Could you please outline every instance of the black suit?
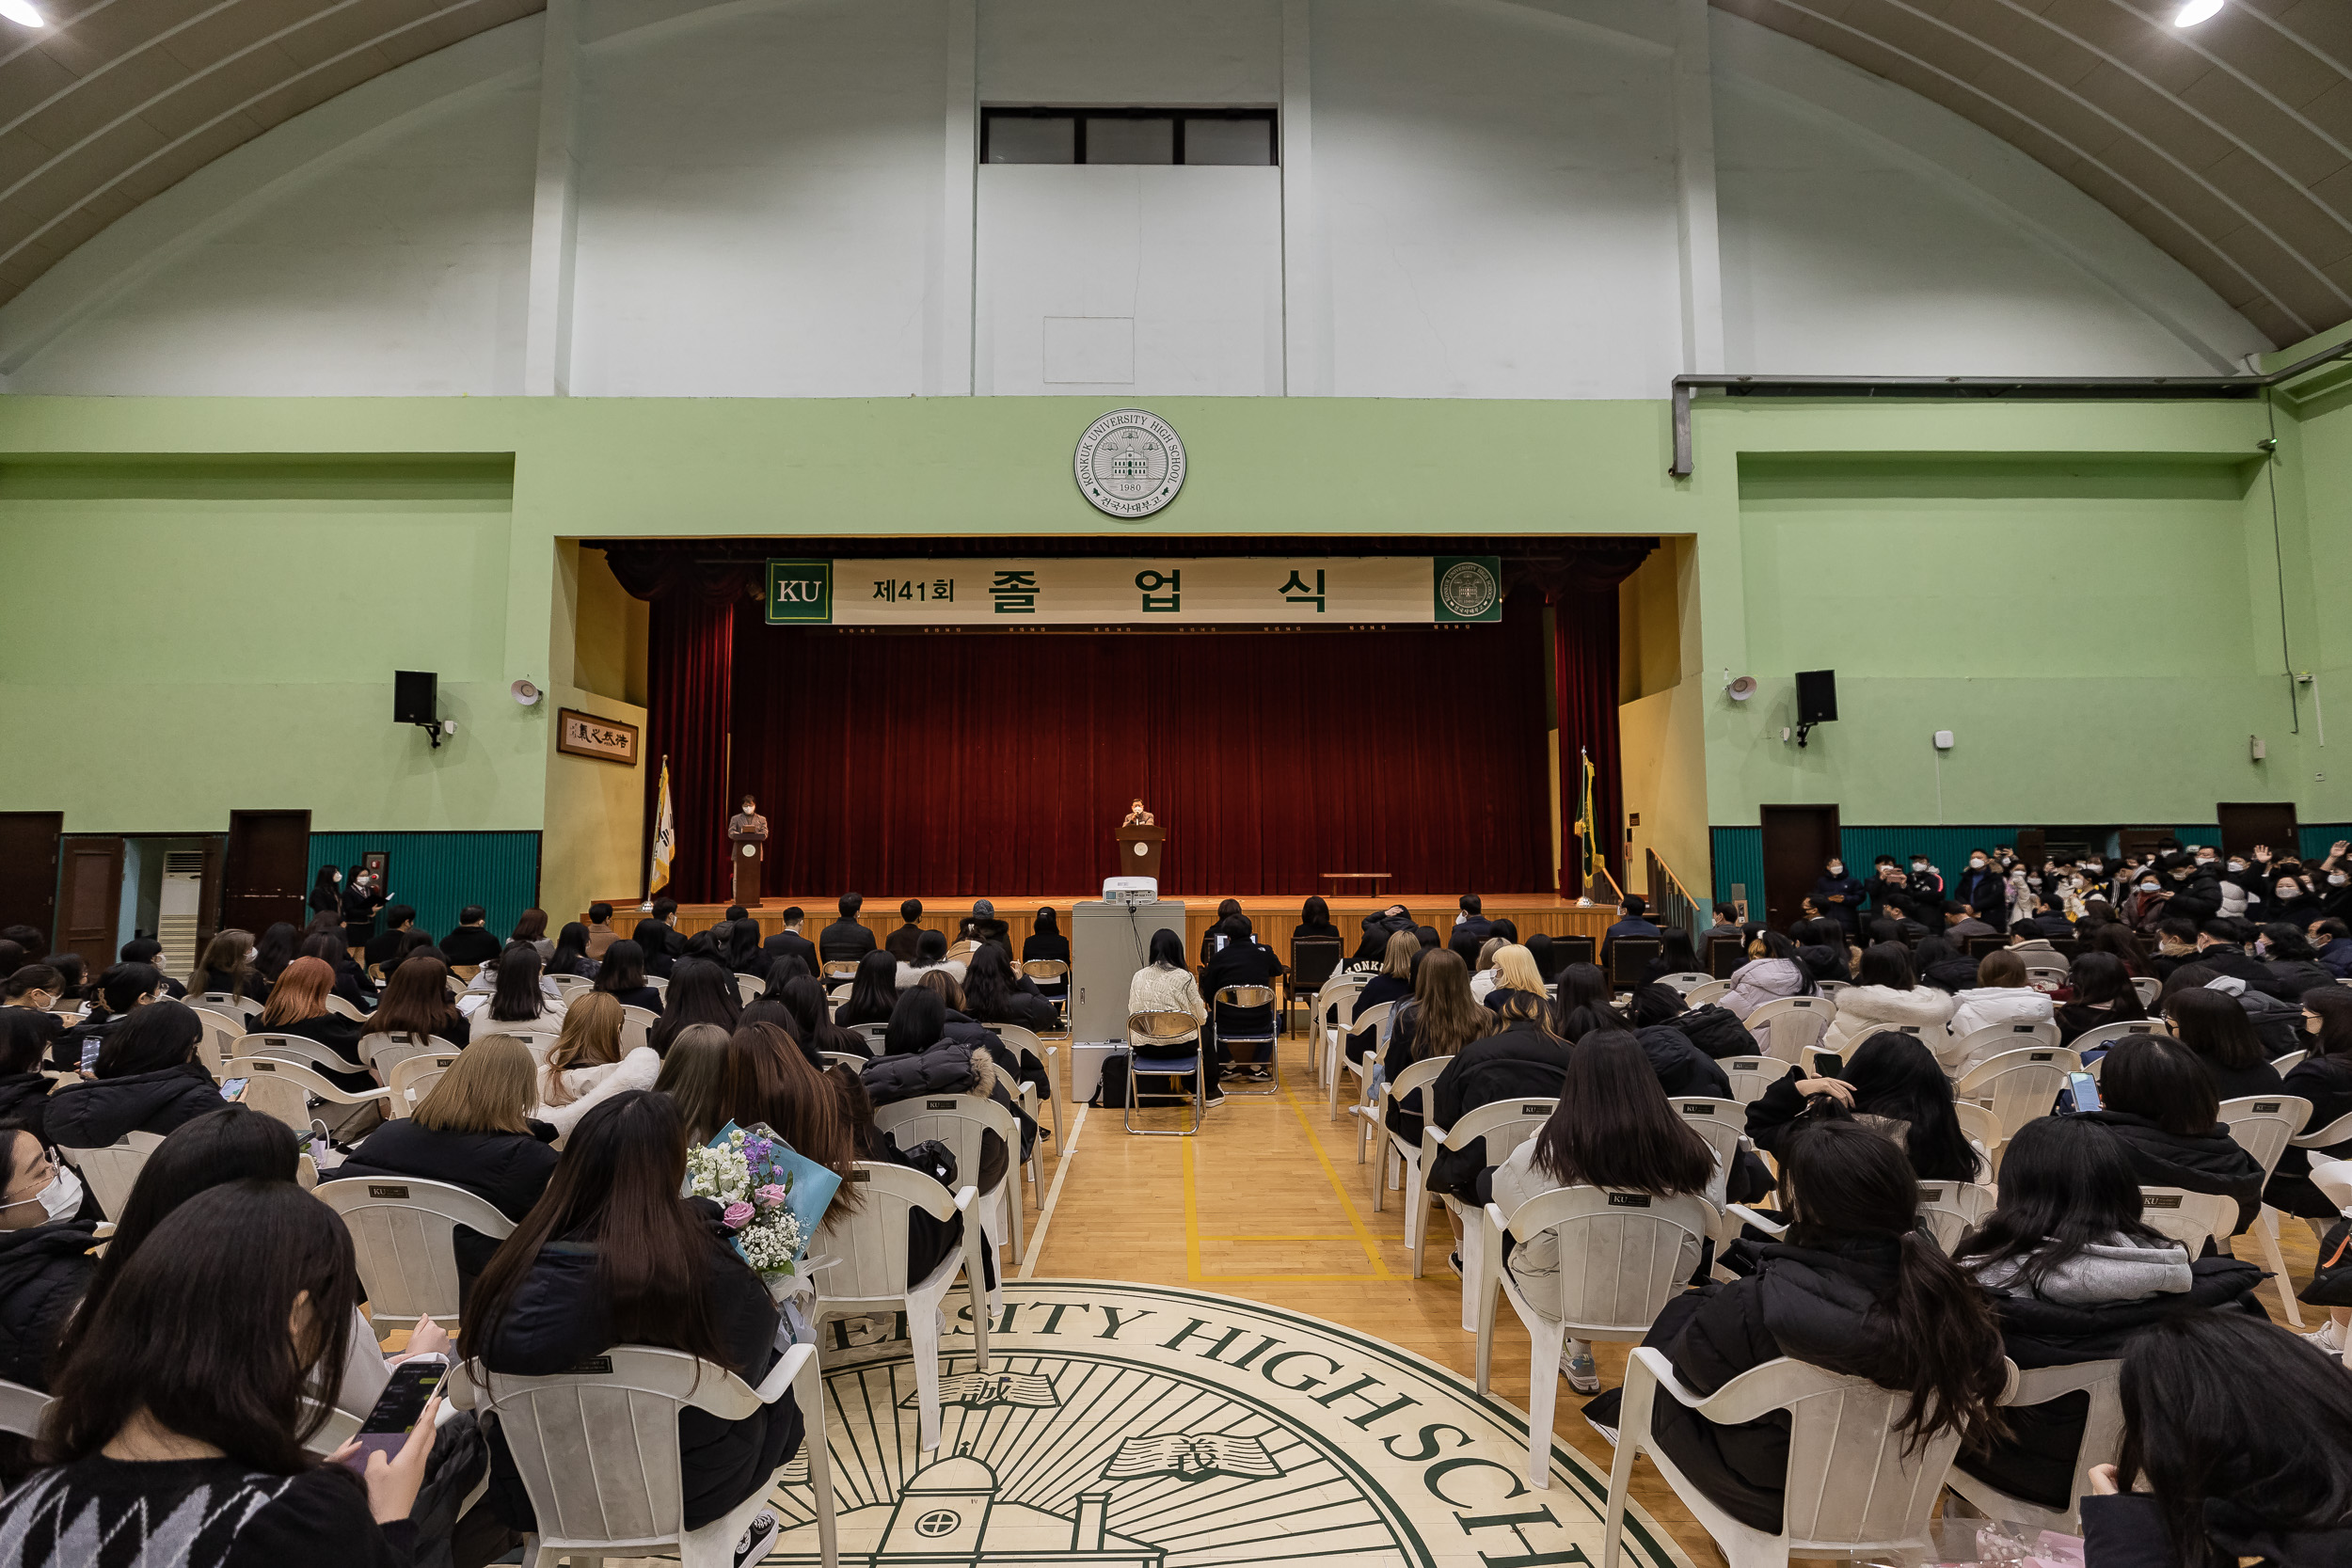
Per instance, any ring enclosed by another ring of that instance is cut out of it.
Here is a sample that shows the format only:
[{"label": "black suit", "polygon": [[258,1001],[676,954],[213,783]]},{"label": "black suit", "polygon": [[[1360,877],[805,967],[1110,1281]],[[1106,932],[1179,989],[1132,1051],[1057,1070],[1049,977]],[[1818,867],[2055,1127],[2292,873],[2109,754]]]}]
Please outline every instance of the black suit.
[{"label": "black suit", "polygon": [[824,927],[818,942],[818,949],[824,961],[855,961],[878,946],[871,931],[855,919],[842,919]]},{"label": "black suit", "polygon": [[762,946],[773,958],[790,955],[801,958],[812,977],[820,977],[818,952],[815,945],[795,931],[782,931],[766,940]]}]

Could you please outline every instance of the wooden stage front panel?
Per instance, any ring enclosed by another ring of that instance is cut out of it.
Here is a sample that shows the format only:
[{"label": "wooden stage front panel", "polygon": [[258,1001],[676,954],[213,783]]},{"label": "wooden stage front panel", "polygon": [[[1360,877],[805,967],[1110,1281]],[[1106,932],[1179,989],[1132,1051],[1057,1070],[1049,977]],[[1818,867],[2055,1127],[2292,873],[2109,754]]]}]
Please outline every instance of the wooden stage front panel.
[{"label": "wooden stage front panel", "polygon": [[[1613,906],[1584,906],[1551,894],[1483,895],[1483,914],[1489,919],[1511,919],[1522,938],[1542,931],[1554,936],[1586,935],[1597,942],[1616,916]],[[1399,895],[1385,898],[1345,897],[1326,899],[1350,954],[1360,938],[1364,916],[1402,902],[1419,923],[1435,927],[1443,941],[1458,910],[1456,895]],[[1262,896],[1238,899],[1257,936],[1289,964],[1292,931],[1299,922],[1304,898]],[[806,914],[803,934],[814,941],[820,929],[837,919],[837,895],[770,895],[754,913],[765,937],[782,930],[782,911],[798,904]],[[1067,896],[993,899],[996,916],[1009,926],[1016,956],[1040,907],[1053,907],[1067,937],[1073,903],[1099,898],[1099,893]],[[1196,962],[1203,934],[1215,924],[1221,895],[1162,895],[1185,904],[1187,958]],[[925,908],[919,925],[950,933],[971,909],[974,898],[916,896]],[[906,895],[867,895],[859,917],[881,942],[901,924],[898,907]],[[725,904],[680,905],[677,927],[691,935],[721,923]],[[641,915],[636,900],[613,899],[614,926],[624,936]],[[568,918],[586,920],[584,911]]]}]

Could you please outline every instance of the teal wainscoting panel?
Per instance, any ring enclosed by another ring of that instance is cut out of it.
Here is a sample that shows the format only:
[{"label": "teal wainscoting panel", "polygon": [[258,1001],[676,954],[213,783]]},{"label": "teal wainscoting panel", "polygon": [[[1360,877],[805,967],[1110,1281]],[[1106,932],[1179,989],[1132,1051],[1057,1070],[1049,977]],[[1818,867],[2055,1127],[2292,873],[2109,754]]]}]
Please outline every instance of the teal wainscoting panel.
[{"label": "teal wainscoting panel", "polygon": [[1924,851],[1949,885],[1968,864],[1969,851],[1977,847],[1990,850],[2000,845],[2014,845],[2016,830],[2013,826],[1929,826],[1916,825],[1841,826],[1840,839],[1850,874],[1867,881],[1878,855],[1893,855],[1907,869],[1911,854]]},{"label": "teal wainscoting panel", "polygon": [[334,865],[349,874],[366,853],[381,850],[389,856],[389,890],[394,901],[416,908],[418,927],[437,938],[455,928],[460,909],[478,902],[487,910],[487,927],[502,938],[538,896],[541,836],[536,831],[467,832],[315,832],[310,836],[309,880],[314,882],[322,865]]},{"label": "teal wainscoting panel", "polygon": [[1742,898],[1750,911],[1761,911],[1763,874],[1761,853],[1761,834],[1759,827],[1710,827],[1710,850],[1713,867],[1712,901],[1721,904]]},{"label": "teal wainscoting panel", "polygon": [[2336,841],[2352,841],[2352,824],[2334,823],[2330,824],[2298,824],[2299,853],[2305,861],[2315,863],[2324,861]]}]

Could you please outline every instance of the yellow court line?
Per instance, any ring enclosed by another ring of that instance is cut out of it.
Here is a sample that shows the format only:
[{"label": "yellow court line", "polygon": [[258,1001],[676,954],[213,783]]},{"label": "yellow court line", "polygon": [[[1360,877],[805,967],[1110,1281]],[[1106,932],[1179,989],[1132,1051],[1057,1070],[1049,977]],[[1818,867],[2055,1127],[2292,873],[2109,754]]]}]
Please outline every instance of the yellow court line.
[{"label": "yellow court line", "polygon": [[1195,1174],[1195,1161],[1192,1139],[1180,1141],[1184,1217],[1185,1232],[1188,1279],[1202,1281],[1200,1251]]},{"label": "yellow court line", "polygon": [[1196,1275],[1197,1282],[1216,1283],[1278,1284],[1327,1282],[1371,1282],[1381,1276],[1360,1274],[1328,1275]]},{"label": "yellow court line", "polygon": [[1330,1182],[1356,1237],[1363,1247],[1375,1272],[1372,1277],[1383,1280],[1393,1279],[1381,1255],[1378,1243],[1341,1182],[1338,1171],[1324,1149],[1295,1092],[1285,1086],[1282,1096],[1290,1104],[1312,1150]]},{"label": "yellow court line", "polygon": [[1203,1235],[1199,1239],[1205,1242],[1236,1243],[1270,1243],[1341,1242],[1358,1240],[1353,1232],[1344,1234],[1301,1235]]}]

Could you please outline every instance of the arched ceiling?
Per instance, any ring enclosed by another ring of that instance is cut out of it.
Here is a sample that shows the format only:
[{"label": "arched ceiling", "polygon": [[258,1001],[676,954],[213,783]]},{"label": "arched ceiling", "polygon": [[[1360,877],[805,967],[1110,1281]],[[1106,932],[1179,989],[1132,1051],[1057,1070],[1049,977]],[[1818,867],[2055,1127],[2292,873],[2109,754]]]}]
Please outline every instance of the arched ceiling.
[{"label": "arched ceiling", "polygon": [[[2281,345],[2352,318],[2352,0],[2229,0],[2219,16],[2191,30],[2169,24],[2179,0],[1710,0],[1718,8],[1801,40],[1942,103],[2024,150],[2101,201],[2195,273]],[[402,63],[543,8],[544,0],[40,0],[52,25],[37,32],[0,23],[0,301],[15,295],[66,254],[126,212],[262,131]]]}]

